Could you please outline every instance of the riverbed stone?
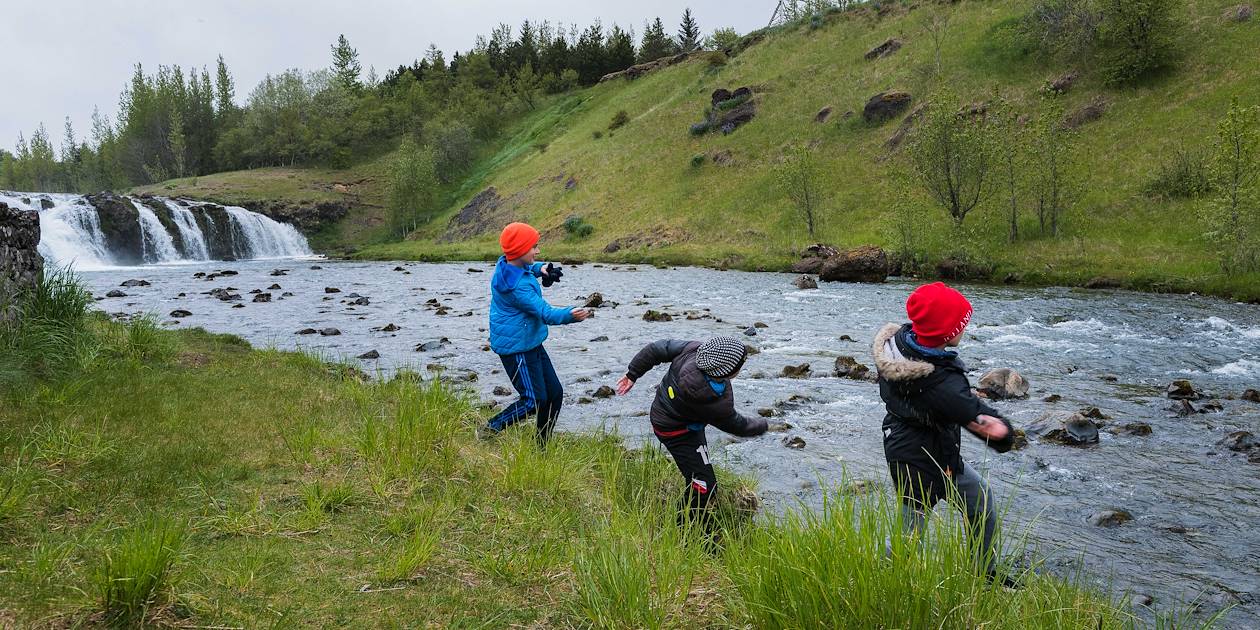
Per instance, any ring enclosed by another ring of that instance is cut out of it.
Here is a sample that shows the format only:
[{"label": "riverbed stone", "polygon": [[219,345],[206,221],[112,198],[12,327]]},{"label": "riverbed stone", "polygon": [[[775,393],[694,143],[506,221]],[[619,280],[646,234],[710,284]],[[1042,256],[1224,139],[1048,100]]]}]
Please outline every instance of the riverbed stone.
[{"label": "riverbed stone", "polygon": [[598,292],[594,292],[589,296],[584,305],[585,308],[597,308],[603,305],[605,301],[604,296]]},{"label": "riverbed stone", "polygon": [[183,309],[177,309],[170,312],[170,317],[175,318],[183,318],[191,316],[192,314],[191,312]]},{"label": "riverbed stone", "polygon": [[804,290],[817,289],[818,287],[817,281],[811,276],[806,274],[802,274],[793,281],[793,285],[800,290]]},{"label": "riverbed stone", "polygon": [[295,334],[300,335],[311,335],[319,333],[319,331],[315,329],[311,328],[304,328],[304,329],[297,330]]},{"label": "riverbed stone", "polygon": [[602,385],[591,395],[598,399],[604,399],[613,397],[615,395],[615,391],[608,385]]},{"label": "riverbed stone", "polygon": [[978,382],[977,389],[992,399],[998,400],[1027,398],[1029,393],[1029,383],[1021,374],[1008,368],[998,368],[985,373]]},{"label": "riverbed stone", "polygon": [[325,287],[324,292],[327,294],[332,294],[339,293],[342,291],[338,288],[334,287]]},{"label": "riverbed stone", "polygon": [[1253,450],[1260,449],[1260,440],[1255,435],[1248,431],[1242,430],[1230,433],[1217,444],[1217,445],[1235,452],[1248,452]]},{"label": "riverbed stone", "polygon": [[1024,428],[1026,433],[1038,437],[1043,441],[1051,442],[1071,446],[1079,446],[1097,443],[1099,439],[1098,427],[1094,422],[1078,413],[1069,413],[1057,411],[1050,411],[1045,413]]},{"label": "riverbed stone", "polygon": [[332,327],[328,327],[320,330],[319,333],[322,336],[337,336],[342,334],[340,330],[336,328]]},{"label": "riverbed stone", "polygon": [[783,438],[782,443],[785,447],[797,450],[804,449],[806,445],[806,441],[799,436],[790,436]]},{"label": "riverbed stone", "polygon": [[119,290],[115,289],[106,293],[106,298],[118,298],[127,297],[127,294]]},{"label": "riverbed stone", "polygon": [[372,360],[379,359],[381,355],[377,350],[372,350],[357,356],[358,359],[368,360]]},{"label": "riverbed stone", "polygon": [[254,296],[253,302],[258,303],[268,303],[272,301],[272,293],[260,293]]},{"label": "riverbed stone", "polygon": [[606,342],[610,341],[609,337],[605,335],[601,335],[596,337],[589,340],[590,343],[599,343]]},{"label": "riverbed stone", "polygon": [[1260,391],[1253,389],[1247,389],[1242,393],[1241,398],[1244,401],[1255,403],[1260,403]]},{"label": "riverbed stone", "polygon": [[1169,384],[1166,391],[1168,398],[1175,400],[1198,400],[1202,395],[1196,391],[1191,381],[1184,379],[1178,379]]},{"label": "riverbed stone", "polygon": [[643,320],[649,322],[669,322],[673,320],[673,318],[670,314],[653,310],[648,310],[643,316]]},{"label": "riverbed stone", "polygon": [[749,327],[742,332],[746,336],[757,336],[757,329],[754,327]]},{"label": "riverbed stone", "polygon": [[1116,527],[1132,520],[1133,518],[1132,514],[1125,510],[1119,509],[1107,509],[1096,512],[1089,517],[1089,523],[1094,526],[1107,528]]},{"label": "riverbed stone", "polygon": [[145,280],[141,279],[128,279],[120,284],[120,286],[125,287],[138,287],[151,286],[151,283]]},{"label": "riverbed stone", "polygon": [[836,377],[858,380],[865,380],[870,371],[868,367],[860,363],[854,358],[850,356],[838,356],[835,361],[833,373]]},{"label": "riverbed stone", "polygon": [[781,372],[780,376],[786,378],[802,379],[807,378],[811,375],[811,367],[809,363],[804,363],[799,365],[789,365],[784,367]]}]

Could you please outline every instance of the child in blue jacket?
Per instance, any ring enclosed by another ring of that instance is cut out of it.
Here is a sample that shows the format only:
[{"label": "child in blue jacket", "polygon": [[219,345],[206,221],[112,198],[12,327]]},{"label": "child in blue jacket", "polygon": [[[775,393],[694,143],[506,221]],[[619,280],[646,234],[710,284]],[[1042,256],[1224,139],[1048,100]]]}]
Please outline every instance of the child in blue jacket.
[{"label": "child in blue jacket", "polygon": [[562,275],[557,267],[537,262],[539,234],[536,229],[524,223],[511,223],[501,232],[500,243],[504,254],[498,261],[491,280],[490,347],[498,355],[520,398],[489,421],[480,434],[484,436],[494,435],[531,414],[536,414],[538,442],[543,446],[553,430],[562,405],[563,389],[543,344],[548,335],[548,326],[580,322],[592,316],[589,310],[575,307],[557,308],[551,306],[543,299],[538,277],[548,286]]}]

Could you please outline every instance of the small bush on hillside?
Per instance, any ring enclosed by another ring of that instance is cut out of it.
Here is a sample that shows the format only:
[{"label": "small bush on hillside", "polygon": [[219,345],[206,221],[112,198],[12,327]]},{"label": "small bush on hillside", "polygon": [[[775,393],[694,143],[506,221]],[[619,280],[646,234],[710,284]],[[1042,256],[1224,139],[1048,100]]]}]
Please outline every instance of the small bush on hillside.
[{"label": "small bush on hillside", "polygon": [[915,180],[934,201],[946,210],[957,226],[962,226],[966,216],[992,193],[996,162],[994,135],[985,117],[960,113],[957,108],[958,97],[945,89],[933,101],[914,133],[908,146],[912,172]]},{"label": "small bush on hillside", "polygon": [[792,150],[776,170],[779,187],[788,196],[804,223],[810,238],[814,238],[822,212],[823,188],[821,171],[815,159],[812,151],[804,147],[799,147]]},{"label": "small bush on hillside", "polygon": [[593,139],[598,140],[602,138],[604,133],[600,130],[595,130],[592,134]]},{"label": "small bush on hillside", "polygon": [[1036,0],[1029,12],[1023,19],[1023,30],[1030,43],[1047,55],[1073,62],[1081,61],[1091,54],[1097,42],[1103,15],[1095,0]]},{"label": "small bush on hillside", "polygon": [[590,236],[594,231],[594,226],[586,222],[582,217],[576,216],[569,216],[562,225],[570,237],[581,239]]},{"label": "small bush on hillside", "polygon": [[438,178],[434,153],[429,147],[420,145],[408,135],[403,141],[390,168],[387,207],[391,230],[398,237],[404,237],[428,220],[435,197],[434,193],[438,186]]},{"label": "small bush on hillside", "polygon": [[1160,167],[1153,179],[1146,186],[1146,191],[1149,196],[1173,199],[1186,199],[1199,197],[1211,192],[1212,186],[1209,169],[1209,161],[1207,153],[1201,150],[1177,148]]},{"label": "small bush on hillside", "polygon": [[624,110],[619,110],[613,117],[608,127],[609,131],[612,131],[618,129],[627,124],[630,120],[628,113]]},{"label": "small bush on hillside", "polygon": [[1136,81],[1171,66],[1176,56],[1176,42],[1180,35],[1179,0],[1101,0],[1104,17],[1099,34],[1102,69],[1107,82],[1114,85]]},{"label": "small bush on hillside", "polygon": [[1030,35],[1025,26],[1025,18],[1013,17],[997,23],[990,28],[980,45],[985,58],[1000,61],[1011,62],[1027,58],[1037,52],[1038,44]]},{"label": "small bush on hillside", "polygon": [[705,154],[701,153],[692,156],[690,163],[693,168],[697,168],[703,165],[706,158]]},{"label": "small bush on hillside", "polygon": [[1243,106],[1235,99],[1226,115],[1219,124],[1217,146],[1212,173],[1220,191],[1219,195],[1210,206],[1207,213],[1208,229],[1206,236],[1216,247],[1222,269],[1227,275],[1260,269],[1260,106]]},{"label": "small bush on hillside", "polygon": [[437,126],[434,130],[426,128],[426,134],[430,137],[434,153],[435,172],[439,180],[445,184],[452,182],[471,165],[476,147],[476,140],[470,127],[462,122]]}]

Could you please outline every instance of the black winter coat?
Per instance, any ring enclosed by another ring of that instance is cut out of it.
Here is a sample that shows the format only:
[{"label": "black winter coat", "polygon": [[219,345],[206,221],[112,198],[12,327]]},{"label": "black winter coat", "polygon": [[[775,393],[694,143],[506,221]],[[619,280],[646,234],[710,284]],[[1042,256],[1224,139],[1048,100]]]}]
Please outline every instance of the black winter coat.
[{"label": "black winter coat", "polygon": [[657,365],[669,362],[670,367],[657,390],[650,414],[651,423],[658,434],[680,431],[691,425],[705,424],[712,425],[725,432],[742,437],[758,436],[768,430],[765,418],[750,418],[735,411],[731,381],[727,379],[713,379],[721,393],[710,384],[710,379],[696,365],[696,352],[700,345],[700,341],[661,340],[646,345],[630,362],[626,375],[635,382]]},{"label": "black winter coat", "polygon": [[[983,413],[1003,420],[1010,430],[1007,439],[988,442],[989,447],[999,452],[1008,452],[1014,444],[1014,430],[999,413],[976,396],[967,378],[964,364],[952,353],[948,356],[930,356],[919,352],[905,340],[911,326],[888,324],[876,335],[873,350],[881,396],[885,403],[887,412],[882,426],[885,454],[898,483],[906,481],[923,486],[938,498],[945,488],[943,472],[956,475],[965,470],[961,454],[961,430]],[[907,466],[921,477],[909,480],[897,478]]]}]

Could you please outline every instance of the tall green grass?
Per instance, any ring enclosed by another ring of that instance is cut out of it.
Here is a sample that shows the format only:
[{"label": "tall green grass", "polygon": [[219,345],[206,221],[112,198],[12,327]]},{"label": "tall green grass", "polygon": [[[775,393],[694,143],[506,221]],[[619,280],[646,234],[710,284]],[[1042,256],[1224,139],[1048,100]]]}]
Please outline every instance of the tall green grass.
[{"label": "tall green grass", "polygon": [[69,268],[49,268],[34,286],[17,296],[16,319],[7,323],[0,323],[0,387],[11,386],[26,379],[51,375],[62,371],[77,369],[94,359],[97,344],[88,314],[94,298],[78,281]]},{"label": "tall green grass", "polygon": [[117,545],[107,552],[95,576],[100,610],[109,622],[129,626],[141,623],[147,613],[156,606],[166,602],[175,564],[185,539],[185,528],[169,519],[154,517],[125,533]]}]

